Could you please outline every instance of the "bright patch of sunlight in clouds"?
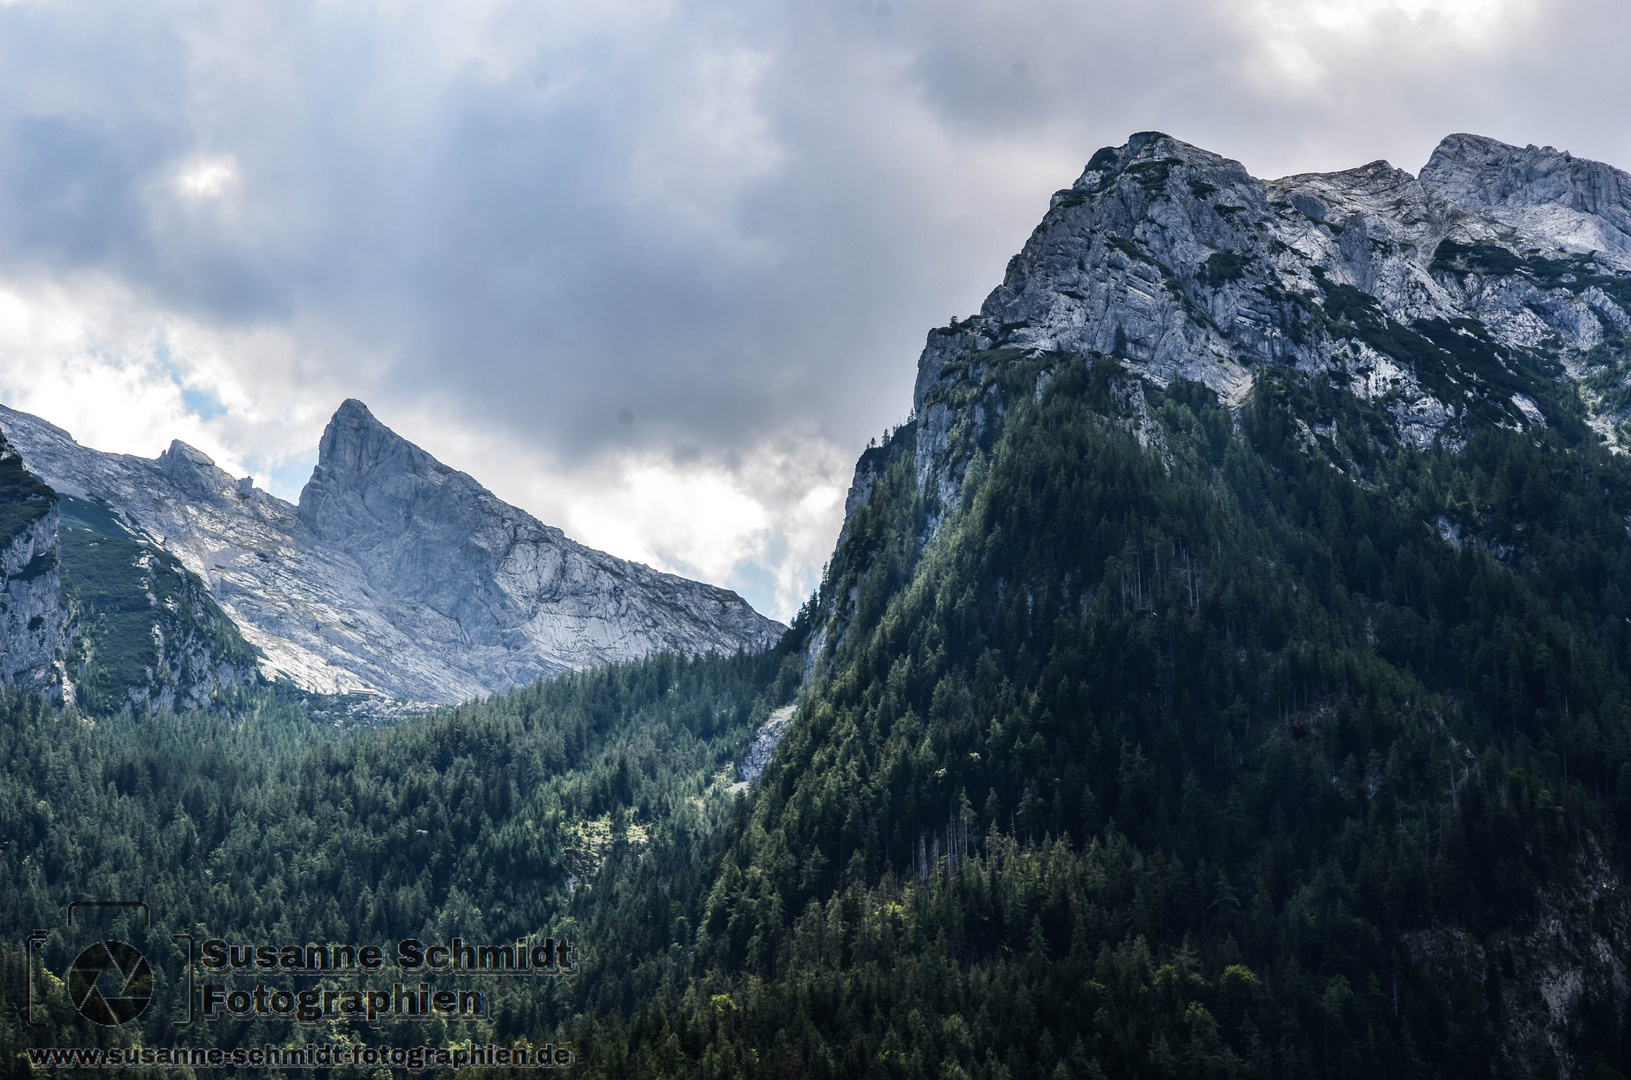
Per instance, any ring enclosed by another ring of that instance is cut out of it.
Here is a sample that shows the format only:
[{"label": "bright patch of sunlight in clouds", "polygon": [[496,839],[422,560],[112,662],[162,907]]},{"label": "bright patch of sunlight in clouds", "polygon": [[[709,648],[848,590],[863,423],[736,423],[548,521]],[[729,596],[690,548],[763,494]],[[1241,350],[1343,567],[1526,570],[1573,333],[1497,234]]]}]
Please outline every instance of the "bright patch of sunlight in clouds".
[{"label": "bright patch of sunlight in clouds", "polygon": [[[69,284],[27,285],[0,282],[0,403],[41,417],[70,432],[80,443],[105,451],[154,457],[176,438],[202,449],[233,475],[253,474],[261,487],[287,497],[298,493],[279,472],[288,461],[314,458],[316,441],[328,414],[307,404],[316,373],[289,366],[292,344],[273,331],[225,332],[177,316],[155,314],[114,283],[82,279]],[[260,379],[251,383],[242,376],[258,357]]]},{"label": "bright patch of sunlight in clouds", "polygon": [[176,188],[185,198],[206,199],[220,197],[238,180],[237,164],[230,158],[207,158],[189,163],[178,170],[176,177]]},{"label": "bright patch of sunlight in clouds", "polygon": [[[564,510],[570,533],[590,544],[665,570],[731,586],[738,591],[771,599],[766,609],[787,620],[816,585],[813,571],[825,561],[842,518],[843,492],[828,479],[842,468],[842,455],[834,448],[807,444],[759,453],[749,468],[732,469],[718,462],[680,464],[666,458],[634,457],[613,462],[594,499],[578,497]],[[808,461],[815,449],[826,449],[825,461]]]}]

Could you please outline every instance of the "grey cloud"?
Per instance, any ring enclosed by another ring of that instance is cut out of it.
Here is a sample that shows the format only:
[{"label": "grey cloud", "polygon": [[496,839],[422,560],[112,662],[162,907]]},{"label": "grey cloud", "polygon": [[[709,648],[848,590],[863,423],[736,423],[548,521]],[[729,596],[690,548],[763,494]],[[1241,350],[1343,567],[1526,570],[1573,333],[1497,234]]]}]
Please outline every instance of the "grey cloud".
[{"label": "grey cloud", "polygon": [[[288,325],[335,368],[362,351],[386,359],[383,377],[359,370],[353,390],[386,407],[438,401],[453,421],[499,425],[568,461],[624,446],[689,447],[717,459],[792,429],[852,447],[902,415],[924,330],[975,308],[1046,205],[1047,193],[1070,182],[1095,147],[1156,127],[1271,172],[1354,165],[1384,155],[1413,170],[1442,133],[1469,129],[1631,164],[1623,19],[1608,1],[1555,4],[1513,39],[1479,48],[1398,16],[1380,16],[1370,34],[1310,38],[1318,76],[1297,85],[1272,71],[1276,6],[1158,0],[1150,4],[690,3],[667,9],[608,9],[597,23],[572,7],[420,8],[294,3],[233,10],[162,4],[0,7],[0,272],[15,275],[104,271],[163,306],[226,325]],[[236,188],[190,202],[174,191],[176,169],[213,156],[236,162]]]}]

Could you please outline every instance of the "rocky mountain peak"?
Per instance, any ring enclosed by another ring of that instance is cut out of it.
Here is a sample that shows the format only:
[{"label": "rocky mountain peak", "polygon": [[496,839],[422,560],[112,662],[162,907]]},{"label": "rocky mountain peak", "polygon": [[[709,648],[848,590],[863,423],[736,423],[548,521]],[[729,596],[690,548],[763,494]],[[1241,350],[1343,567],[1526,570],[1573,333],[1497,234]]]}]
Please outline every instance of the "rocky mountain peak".
[{"label": "rocky mountain peak", "polygon": [[364,403],[356,399],[347,399],[339,407],[326,427],[319,445],[319,468],[328,469],[335,477],[364,476],[384,466],[401,465],[400,459],[412,446],[376,418]]},{"label": "rocky mountain peak", "polygon": [[323,433],[317,464],[295,511],[302,526],[358,570],[384,620],[396,628],[411,628],[421,642],[458,655],[463,685],[487,688],[519,684],[539,675],[668,648],[689,652],[770,644],[782,630],[730,592],[659,573],[587,548],[494,495],[472,477],[442,463],[380,422],[362,402],[352,399],[341,404]]},{"label": "rocky mountain peak", "polygon": [[[1185,172],[1207,177],[1200,182],[1226,186],[1251,179],[1240,163],[1159,132],[1144,132],[1133,135],[1122,147],[1103,147],[1093,154],[1082,174],[1068,191],[1080,193],[1099,192],[1124,176],[1141,188],[1164,182],[1175,166],[1182,166]],[[1062,199],[1069,201],[1067,191],[1055,195],[1055,206]]]},{"label": "rocky mountain peak", "polygon": [[1463,133],[1450,135],[1441,142],[1419,176],[1424,187],[1458,206],[1487,212],[1571,251],[1606,251],[1631,261],[1631,175],[1604,163],[1592,161],[1549,147],[1517,147],[1485,137]]},{"label": "rocky mountain peak", "polygon": [[379,421],[361,400],[347,398],[332,417],[319,443],[319,460],[299,499],[299,520],[319,535],[332,539],[355,535],[362,526],[369,532],[383,525],[396,530],[404,529],[427,481],[434,487],[449,476],[461,476],[470,486],[480,488],[473,479],[456,473]]},{"label": "rocky mountain peak", "polygon": [[160,469],[169,480],[182,490],[194,495],[214,495],[234,486],[235,482],[231,475],[218,467],[210,456],[180,440],[173,440],[169,448],[158,456],[157,462]]},{"label": "rocky mountain peak", "polygon": [[1602,205],[1600,183],[1619,171],[1605,165],[1573,157],[1569,152],[1531,145],[1521,148],[1482,136],[1457,132],[1442,140],[1421,172],[1422,183],[1467,206],[1535,205],[1541,203],[1559,203],[1584,212],[1597,213]]},{"label": "rocky mountain peak", "polygon": [[[1094,153],[1073,187],[1055,193],[1045,215],[975,316],[929,332],[913,393],[919,482],[938,476],[942,501],[955,489],[956,468],[941,461],[952,445],[974,445],[1004,406],[994,399],[962,411],[952,403],[1013,356],[1076,355],[1106,359],[1159,388],[1178,380],[1200,383],[1238,407],[1264,372],[1294,371],[1349,390],[1391,423],[1396,440],[1419,447],[1463,440],[1479,423],[1521,427],[1579,424],[1572,402],[1578,390],[1590,428],[1622,448],[1631,447],[1631,406],[1624,344],[1631,325],[1631,176],[1550,148],[1519,148],[1475,135],[1451,135],[1417,177],[1380,159],[1350,170],[1260,180],[1236,162],[1162,134],[1148,131]],[[975,443],[955,438],[964,423]]]},{"label": "rocky mountain peak", "polygon": [[785,630],[727,590],[665,574],[586,548],[513,506],[384,426],[361,401],[348,400],[337,410],[322,436],[317,466],[296,507],[231,477],[197,449],[177,441],[157,459],[102,453],[80,445],[61,429],[0,405],[0,422],[32,472],[77,501],[78,512],[160,545],[203,581],[250,644],[264,652],[263,673],[327,694],[363,688],[401,700],[454,702],[524,684],[536,677],[671,650],[692,654],[767,647]]},{"label": "rocky mountain peak", "polygon": [[337,410],[326,427],[319,445],[319,468],[327,470],[336,481],[359,481],[382,470],[389,472],[416,471],[425,467],[429,457],[377,419],[364,403],[356,399],[347,399]]}]

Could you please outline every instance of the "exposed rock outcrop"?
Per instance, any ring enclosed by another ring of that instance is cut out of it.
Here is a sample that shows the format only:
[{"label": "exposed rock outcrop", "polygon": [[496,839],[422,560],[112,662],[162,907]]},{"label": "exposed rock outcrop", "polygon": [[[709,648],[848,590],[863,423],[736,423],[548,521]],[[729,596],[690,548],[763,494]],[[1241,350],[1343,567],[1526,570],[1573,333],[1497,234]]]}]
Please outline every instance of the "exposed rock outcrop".
[{"label": "exposed rock outcrop", "polygon": [[63,640],[64,611],[61,595],[61,572],[57,541],[59,518],[57,494],[27,473],[16,450],[0,434],[0,684],[38,692],[61,686],[57,663]]},{"label": "exposed rock outcrop", "polygon": [[[1259,372],[1276,367],[1321,374],[1389,412],[1399,439],[1417,446],[1458,438],[1473,422],[1522,427],[1568,422],[1568,400],[1578,390],[1596,432],[1620,447],[1631,446],[1631,395],[1622,392],[1631,365],[1631,175],[1548,148],[1519,148],[1468,134],[1447,137],[1418,178],[1381,161],[1347,171],[1259,181],[1236,162],[1150,131],[1097,152],[1074,185],[1055,194],[1047,214],[974,318],[931,332],[919,363],[914,400],[919,475],[949,500],[961,465],[944,457],[953,428],[984,421],[973,411],[949,412],[945,389],[975,380],[990,357],[1004,349],[1106,355],[1160,386],[1178,378],[1202,382],[1232,404],[1241,401]],[[1002,403],[983,403],[984,417]]]},{"label": "exposed rock outcrop", "polygon": [[377,692],[402,701],[453,702],[491,693],[547,675],[672,649],[692,653],[767,647],[784,630],[727,590],[670,575],[584,547],[512,506],[381,425],[359,401],[347,401],[322,436],[317,469],[296,507],[231,476],[198,450],[178,441],[156,459],[106,454],[79,445],[65,432],[32,416],[0,408],[0,426],[14,439],[29,467],[61,491],[103,508],[126,527],[174,555],[203,581],[246,639],[263,652],[262,673],[321,693]]},{"label": "exposed rock outcrop", "polygon": [[0,683],[102,713],[212,707],[226,694],[256,683],[256,656],[212,599],[202,581],[167,553],[128,532],[103,509],[60,494],[31,474],[15,449],[0,436]]}]

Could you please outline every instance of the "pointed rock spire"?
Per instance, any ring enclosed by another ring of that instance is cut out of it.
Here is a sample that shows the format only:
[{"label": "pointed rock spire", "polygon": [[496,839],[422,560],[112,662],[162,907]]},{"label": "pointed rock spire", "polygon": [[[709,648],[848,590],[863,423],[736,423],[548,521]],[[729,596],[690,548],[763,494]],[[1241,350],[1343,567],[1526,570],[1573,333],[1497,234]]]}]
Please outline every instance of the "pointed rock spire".
[{"label": "pointed rock spire", "polygon": [[190,494],[199,495],[217,494],[233,486],[234,480],[229,473],[218,467],[210,456],[180,440],[173,440],[169,448],[158,457],[160,470],[178,487]]},{"label": "pointed rock spire", "polygon": [[299,519],[317,534],[332,538],[354,534],[362,524],[374,529],[383,524],[404,527],[419,482],[451,470],[380,422],[362,401],[347,398],[332,417],[319,443],[319,461],[299,500]]}]

